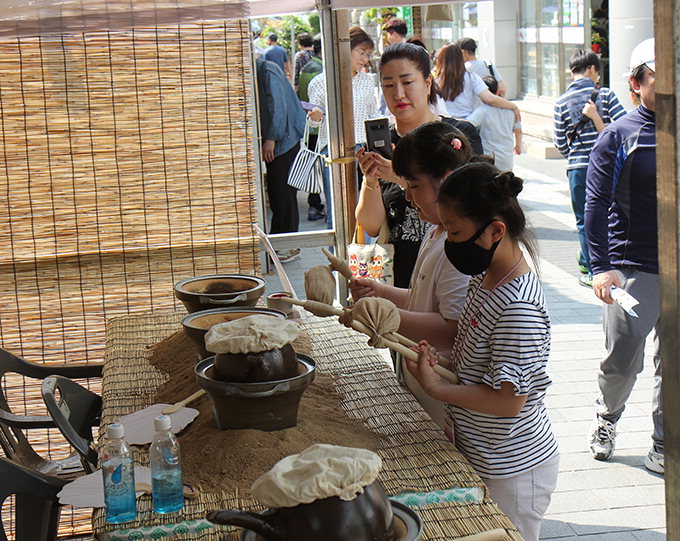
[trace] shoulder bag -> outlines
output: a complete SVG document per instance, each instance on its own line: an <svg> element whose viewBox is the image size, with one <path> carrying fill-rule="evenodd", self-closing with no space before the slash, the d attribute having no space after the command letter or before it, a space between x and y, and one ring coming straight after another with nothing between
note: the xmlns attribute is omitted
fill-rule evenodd
<svg viewBox="0 0 680 541"><path fill-rule="evenodd" d="M288 177L288 185L305 192L318 194L322 191L323 179L324 156L318 152L318 139L314 150L309 148L310 120L308 116L305 126L304 136L300 144L300 149L291 166Z"/></svg>

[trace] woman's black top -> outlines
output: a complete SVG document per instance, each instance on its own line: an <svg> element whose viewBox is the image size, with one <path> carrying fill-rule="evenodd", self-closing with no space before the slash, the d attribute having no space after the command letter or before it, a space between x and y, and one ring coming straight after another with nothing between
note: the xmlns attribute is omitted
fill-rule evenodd
<svg viewBox="0 0 680 541"><path fill-rule="evenodd" d="M406 199L404 190L397 184L392 182L381 180L380 184L390 235L389 241L394 247L394 263L393 270L395 287L408 288L419 250L420 244L431 224L420 220L415 209ZM476 128L469 122L462 120L443 117L441 121L451 124L459 130L471 143L473 154L483 154L483 149L480 137ZM401 138L392 126L391 133L391 142L396 145Z"/></svg>

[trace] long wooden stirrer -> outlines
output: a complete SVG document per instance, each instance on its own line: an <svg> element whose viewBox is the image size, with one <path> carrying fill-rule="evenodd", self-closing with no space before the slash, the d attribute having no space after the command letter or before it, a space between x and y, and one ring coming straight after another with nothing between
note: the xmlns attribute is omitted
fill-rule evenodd
<svg viewBox="0 0 680 541"><path fill-rule="evenodd" d="M331 267L342 275L347 279L349 284L350 284L356 280L352 273L346 260L344 260L339 258L332 254L326 249L322 247L322 251L329 261L331 265Z"/></svg>
<svg viewBox="0 0 680 541"><path fill-rule="evenodd" d="M333 306L317 301L308 300L304 301L298 299L286 298L281 298L284 302L288 302L302 307L320 317L337 316L344 314L342 310ZM383 337L384 342L389 348L414 362L419 362L418 354L402 343L396 342ZM432 368L441 377L455 384L459 383L458 375L437 364ZM369 336L374 334L367 326L357 321L353 321L351 325L353 329ZM399 337L407 340L405 337Z"/></svg>
<svg viewBox="0 0 680 541"><path fill-rule="evenodd" d="M349 284L351 284L355 279L351 271L347 262L338 258L329 252L323 247L322 251L326 256L331 264L331 267L347 278ZM398 340L402 344L408 347L413 347L417 345L415 342L397 333L392 333ZM439 356L442 361L446 362L446 359L441 356ZM337 316L341 314L333 314Z"/></svg>

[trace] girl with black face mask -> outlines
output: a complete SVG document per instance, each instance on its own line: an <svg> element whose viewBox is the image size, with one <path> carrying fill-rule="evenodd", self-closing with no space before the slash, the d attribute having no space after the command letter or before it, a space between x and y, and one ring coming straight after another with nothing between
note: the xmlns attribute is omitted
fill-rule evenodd
<svg viewBox="0 0 680 541"><path fill-rule="evenodd" d="M429 395L444 402L453 421L452 438L456 446L470 461L489 488L491 497L515 525L525 540L538 540L541 519L547 508L557 480L559 454L544 403L546 389L551 382L545 370L550 348L550 323L540 282L526 261L520 243L524 245L536 262L535 244L525 228L525 216L517 200L523 182L510 172L500 173L493 165L473 162L457 169L443 182L438 195L438 212L448 238L444 249L448 259L460 272L472 275L452 352L452 365L460 377L460 385L453 385L440 378L432 369L436 358L433 349L424 341L417 347L420 363L407 362L407 368Z"/></svg>

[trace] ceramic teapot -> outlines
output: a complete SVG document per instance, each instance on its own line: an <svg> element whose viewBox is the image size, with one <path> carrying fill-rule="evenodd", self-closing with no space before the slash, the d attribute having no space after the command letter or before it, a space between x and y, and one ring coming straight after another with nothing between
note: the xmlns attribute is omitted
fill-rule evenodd
<svg viewBox="0 0 680 541"><path fill-rule="evenodd" d="M317 541L321 539L325 541L395 541L396 538L392 506L380 482L376 480L364 488L363 492L350 501L345 501L336 496L322 499L306 504L300 504L294 507L269 509L260 514L236 510L223 510L210 512L206 519L216 524L236 525L255 532L268 541L282 541L294 539L298 541Z"/></svg>

